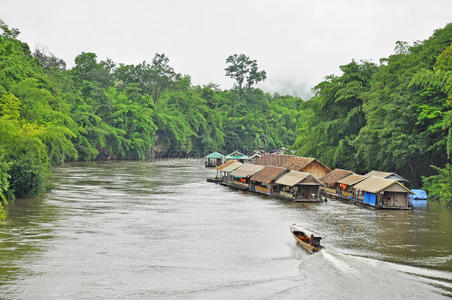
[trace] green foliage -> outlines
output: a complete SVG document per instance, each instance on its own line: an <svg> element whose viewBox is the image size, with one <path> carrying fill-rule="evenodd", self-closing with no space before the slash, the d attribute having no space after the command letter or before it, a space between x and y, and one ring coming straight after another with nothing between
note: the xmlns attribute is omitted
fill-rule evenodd
<svg viewBox="0 0 452 300"><path fill-rule="evenodd" d="M298 136L295 143L295 148L299 154L317 157L328 165L340 166L344 168L355 168L353 159L354 151L352 142L365 124L365 116L363 112L363 95L370 89L370 81L377 68L374 64L367 62L358 63L354 61L348 64L340 67L344 75L338 76L331 75L315 87L315 96L303 106L304 115L308 118L299 121Z"/></svg>
<svg viewBox="0 0 452 300"><path fill-rule="evenodd" d="M192 85L189 76L176 73L165 55L157 53L150 64L146 62L136 65L116 64L108 59L100 61L95 53L83 52L75 58L75 66L68 70L64 61L45 51L37 49L32 55L27 45L17 39L19 31L0 23L0 89L0 196L3 202L9 197L23 197L37 195L44 189L49 166L72 160L147 159L157 152L161 155L169 155L174 152L180 155L195 154L201 156L210 151L231 151L239 148L246 152L258 148L270 149L291 145L295 138L300 98L267 95L251 86L266 78L265 71L258 71L257 62L243 55L229 61L237 70L231 70L229 75L243 73L243 81L238 94L236 89L223 91L213 84L203 87ZM2 204L0 218L4 212Z"/></svg>
<svg viewBox="0 0 452 300"><path fill-rule="evenodd" d="M257 61L251 59L247 56L243 54L235 54L230 56L226 59L226 63L229 64L225 69L226 73L226 76L230 77L236 81L237 86L239 90L239 95L242 96L243 91L243 87L250 88L257 83L266 79L266 72L262 70L263 71L258 71Z"/></svg>
<svg viewBox="0 0 452 300"><path fill-rule="evenodd" d="M445 205L452 205L452 164L446 164L445 168L439 168L435 166L431 166L439 173L437 175L433 175L429 177L422 177L423 181L423 186L428 192L430 197L435 198Z"/></svg>
<svg viewBox="0 0 452 300"><path fill-rule="evenodd" d="M16 197L22 197L30 195L36 195L44 190L47 173L47 159L46 148L39 138L44 129L32 124L23 124L18 120L13 119L8 116L2 116L0 119L0 146L4 151L4 160L8 162L9 167L3 166L3 168L8 170L8 176L9 183L5 187L4 192L8 190L13 192Z"/></svg>
<svg viewBox="0 0 452 300"><path fill-rule="evenodd" d="M412 186L418 187L422 185L421 175L430 175L435 171L430 165L444 166L450 161L452 150L452 64L452 23L438 30L426 41L414 43L411 47L407 42L396 42L395 54L380 60L381 64L377 66L370 63L357 63L353 61L349 64L341 67L342 72L341 76L329 76L315 87L315 96L302 105L301 117L298 121L297 130L298 135L294 147L299 154L316 157L330 166L350 169L356 172L365 173L373 169L396 172L409 179ZM432 185L431 190L435 188L440 185Z"/></svg>
<svg viewBox="0 0 452 300"><path fill-rule="evenodd" d="M6 157L6 152L4 148L0 146L0 223L5 217L5 206L7 203L7 197L6 193L8 192L9 186L9 181L10 177L9 172L11 165L11 163L6 160L5 155Z"/></svg>

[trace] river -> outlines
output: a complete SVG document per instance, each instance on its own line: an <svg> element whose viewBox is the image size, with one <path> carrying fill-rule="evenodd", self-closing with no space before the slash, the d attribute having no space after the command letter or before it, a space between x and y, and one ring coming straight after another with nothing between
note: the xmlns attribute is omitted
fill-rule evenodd
<svg viewBox="0 0 452 300"><path fill-rule="evenodd" d="M427 208L410 211L376 211L336 201L319 204L298 204L237 191L204 180L216 172L205 168L197 160L168 160L155 162L108 162L67 164L54 169L52 179L55 188L42 198L11 201L6 221L0 225L0 299L213 299L305 299L311 296L317 299L441 299L452 297L452 211L431 202ZM323 236L324 251L311 256L296 244L288 229L292 221Z"/></svg>

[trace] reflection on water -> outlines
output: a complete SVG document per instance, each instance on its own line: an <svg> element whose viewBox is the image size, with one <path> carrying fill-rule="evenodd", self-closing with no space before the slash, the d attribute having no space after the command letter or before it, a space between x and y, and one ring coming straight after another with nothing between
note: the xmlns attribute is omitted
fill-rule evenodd
<svg viewBox="0 0 452 300"><path fill-rule="evenodd" d="M115 162L70 164L54 170L55 189L42 199L16 200L9 205L7 221L0 226L0 298L13 299L148 298L181 298L209 299L213 297L247 299L295 299L312 294L320 299L331 298L385 299L390 298L434 299L452 296L452 211L431 203L428 208L411 211L375 211L334 201L323 204L305 204L288 202L231 190L225 187L205 182L205 178L214 172L193 161L175 160L159 162ZM292 221L322 236L326 250L312 256L296 245L287 228Z"/></svg>

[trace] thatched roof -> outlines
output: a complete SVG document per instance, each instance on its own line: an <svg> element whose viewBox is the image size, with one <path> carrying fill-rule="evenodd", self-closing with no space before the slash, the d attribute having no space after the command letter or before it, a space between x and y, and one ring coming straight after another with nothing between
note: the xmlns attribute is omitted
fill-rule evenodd
<svg viewBox="0 0 452 300"><path fill-rule="evenodd" d="M239 162L235 161L235 162L222 169L221 171L226 172L231 172L242 166L243 164Z"/></svg>
<svg viewBox="0 0 452 300"><path fill-rule="evenodd" d="M297 184L315 185L319 185L323 186L323 185L320 181L310 174L308 173L291 170L289 173L285 174L275 182L277 183L275 184L279 184L287 186L293 186Z"/></svg>
<svg viewBox="0 0 452 300"><path fill-rule="evenodd" d="M221 165L216 167L215 169L218 170L222 170L226 167L238 161L234 160L229 160L227 161Z"/></svg>
<svg viewBox="0 0 452 300"><path fill-rule="evenodd" d="M294 170L301 171L312 163L316 162L323 166L330 171L330 169L314 158L302 157L289 155L275 154L270 154L266 153L261 157L254 162L254 164L263 165L268 165L286 168L290 170Z"/></svg>
<svg viewBox="0 0 452 300"><path fill-rule="evenodd" d="M268 184L270 183L277 178L287 171L287 169L281 167L269 166L265 166L262 170L255 174L250 178L250 180L264 183Z"/></svg>
<svg viewBox="0 0 452 300"><path fill-rule="evenodd" d="M230 175L236 177L240 178L249 177L260 171L265 168L265 166L252 164L243 164L243 165L233 171Z"/></svg>
<svg viewBox="0 0 452 300"><path fill-rule="evenodd" d="M340 169L337 168L332 171L321 178L320 177L320 181L326 185L333 185L339 180L343 178L352 174L353 174L353 172L348 170Z"/></svg>
<svg viewBox="0 0 452 300"><path fill-rule="evenodd" d="M288 163L289 159L293 157L294 156L285 155L273 154L265 153L259 158L254 162L254 164L261 165L268 165L272 166L283 167Z"/></svg>
<svg viewBox="0 0 452 300"><path fill-rule="evenodd" d="M408 182L409 181L396 173L392 172L387 172L381 171L373 170L368 173L364 175L369 176L374 176L383 178L388 179L400 181L404 182Z"/></svg>
<svg viewBox="0 0 452 300"><path fill-rule="evenodd" d="M354 185L362 181L367 178L367 176L355 174L353 174L348 176L347 176L337 181L338 183L343 184L350 186Z"/></svg>
<svg viewBox="0 0 452 300"><path fill-rule="evenodd" d="M354 186L354 189L371 193L378 193L382 191L390 189L394 185L396 186L390 190L395 191L395 187L400 191L411 193L411 191L399 182L395 180L392 180L374 176L370 176L364 180Z"/></svg>

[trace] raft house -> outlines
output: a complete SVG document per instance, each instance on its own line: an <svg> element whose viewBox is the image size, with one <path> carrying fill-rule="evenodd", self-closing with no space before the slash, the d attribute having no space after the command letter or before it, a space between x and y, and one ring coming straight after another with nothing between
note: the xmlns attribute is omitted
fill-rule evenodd
<svg viewBox="0 0 452 300"><path fill-rule="evenodd" d="M327 196L335 198L339 195L341 194L340 185L338 181L343 178L353 174L353 172L351 171L337 168L332 171L321 178L319 180L325 185L321 188L321 192Z"/></svg>
<svg viewBox="0 0 452 300"><path fill-rule="evenodd" d="M209 167L211 168L216 167L222 165L225 157L220 153L216 152L212 152L206 156L205 167Z"/></svg>
<svg viewBox="0 0 452 300"><path fill-rule="evenodd" d="M265 168L265 166L258 165L252 164L243 164L230 173L228 177L228 185L234 188L240 189L243 190L249 190L250 188L250 177Z"/></svg>
<svg viewBox="0 0 452 300"><path fill-rule="evenodd" d="M339 185L340 190L338 194L337 193L337 197L343 200L352 201L359 198L356 198L354 186L360 182L367 178L367 176L356 174L354 173L337 181ZM359 199L362 200L364 199Z"/></svg>
<svg viewBox="0 0 452 300"><path fill-rule="evenodd" d="M210 181L220 183L224 185L243 190L247 190L280 198L303 202L320 202L329 198L345 200L355 204L376 208L399 209L409 209L415 205L410 204L410 195L415 195L403 183L408 181L394 172L371 171L365 175L359 175L348 170L338 169L332 170L314 158L300 157L289 155L264 153L254 163L242 163L231 158L236 158L245 162L249 157L237 151L225 157L226 163L216 167L217 175L214 179L207 179Z"/></svg>
<svg viewBox="0 0 452 300"><path fill-rule="evenodd" d="M275 183L275 196L279 198L296 201L297 202L322 202L319 196L319 187L324 185L316 178L308 173L291 170L287 173L280 177Z"/></svg>
<svg viewBox="0 0 452 300"><path fill-rule="evenodd" d="M215 182L226 184L227 179L230 173L239 167L243 165L243 164L234 160L230 160L228 161L227 161L223 164L217 167L216 168L217 172L217 176L214 178L218 181L215 181ZM214 182L214 181L212 181L210 182Z"/></svg>
<svg viewBox="0 0 452 300"><path fill-rule="evenodd" d="M286 168L279 167L273 166L265 166L262 170L250 177L250 190L270 196L272 196L274 192L275 185L275 181L279 179L282 175L288 172Z"/></svg>
<svg viewBox="0 0 452 300"><path fill-rule="evenodd" d="M375 176L369 176L354 186L355 192L359 199L355 199L355 203L375 208L398 209L409 209L411 208L409 200L409 195L413 193L397 180L387 179Z"/></svg>

